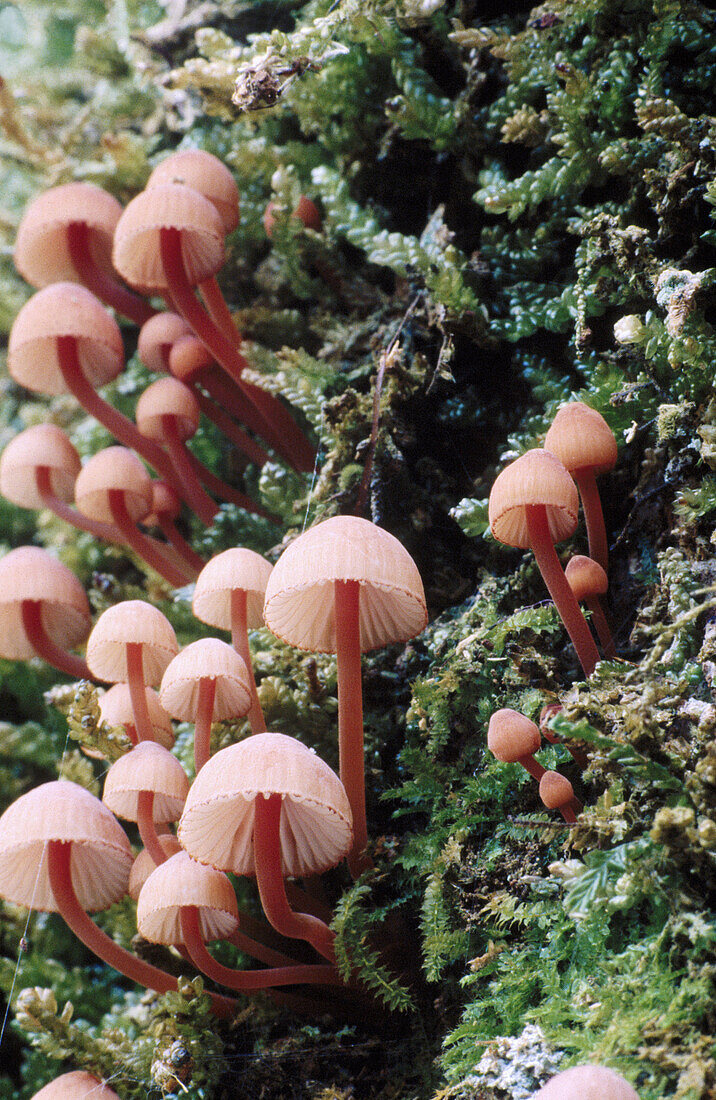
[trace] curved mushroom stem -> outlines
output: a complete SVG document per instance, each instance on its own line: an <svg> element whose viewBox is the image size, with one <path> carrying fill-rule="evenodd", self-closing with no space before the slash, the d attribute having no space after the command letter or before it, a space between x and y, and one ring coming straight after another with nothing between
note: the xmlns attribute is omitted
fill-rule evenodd
<svg viewBox="0 0 716 1100"><path fill-rule="evenodd" d="M577 822L577 814L581 813L582 809L582 805L576 797L558 808L565 822L572 824Z"/></svg>
<svg viewBox="0 0 716 1100"><path fill-rule="evenodd" d="M226 374L218 366L197 372L196 378L206 389L210 397L229 413L233 417L241 423L248 424L247 412L251 416L251 405L238 387L233 386ZM245 436L245 440L239 448L241 452L246 454L257 466L263 466L269 457L266 451L249 436Z"/></svg>
<svg viewBox="0 0 716 1100"><path fill-rule="evenodd" d="M154 741L154 733L148 709L143 664L143 646L141 642L126 642L126 651L127 679L138 741Z"/></svg>
<svg viewBox="0 0 716 1100"><path fill-rule="evenodd" d="M189 385L196 398L202 412L208 419L212 421L233 445L239 453L244 455L250 461L261 467L268 461L268 453L262 448L236 424L225 410L202 391L197 384L189 380L184 383Z"/></svg>
<svg viewBox="0 0 716 1100"><path fill-rule="evenodd" d="M522 766L538 783L546 771L540 763L536 761L532 755L526 755L519 758L516 762Z"/></svg>
<svg viewBox="0 0 716 1100"><path fill-rule="evenodd" d="M51 889L60 914L77 937L96 956L122 974L146 988L162 993L178 990L177 979L126 951L96 926L81 906L74 891L71 872L71 844L61 841L49 841L47 857ZM229 998L211 994L214 1014L221 1016L231 1015L236 1008L235 1002Z"/></svg>
<svg viewBox="0 0 716 1100"><path fill-rule="evenodd" d="M211 526L219 508L201 487L188 451L177 430L176 417L164 414L161 418L163 435L167 450L184 487L183 495L189 505L205 526Z"/></svg>
<svg viewBox="0 0 716 1100"><path fill-rule="evenodd" d="M240 347L243 337L241 333L237 328L215 277L210 277L198 283L198 289L210 316L214 322L227 338L234 343L236 347Z"/></svg>
<svg viewBox="0 0 716 1100"><path fill-rule="evenodd" d="M83 285L105 304L114 308L117 312L140 326L157 312L147 301L127 288L108 273L97 266L90 252L88 227L85 222L71 222L67 228L67 240L69 253L74 267Z"/></svg>
<svg viewBox="0 0 716 1100"><path fill-rule="evenodd" d="M592 620L605 656L611 658L616 657L616 651L613 637L600 601L598 596L593 596L589 597L585 597L585 602L592 616Z"/></svg>
<svg viewBox="0 0 716 1100"><path fill-rule="evenodd" d="M160 529L179 556L186 564L191 573L191 579L194 580L207 563L191 546L178 530L171 515L167 513L156 513Z"/></svg>
<svg viewBox="0 0 716 1100"><path fill-rule="evenodd" d="M77 529L88 532L100 540L124 544L125 541L117 528L112 525L93 520L57 497L52 491L50 476L50 470L48 466L38 465L35 469L35 481L38 493L44 506L50 510L56 515Z"/></svg>
<svg viewBox="0 0 716 1100"><path fill-rule="evenodd" d="M161 865L168 858L160 842L153 816L154 792L147 790L138 792L137 813L137 824L142 842L157 867Z"/></svg>
<svg viewBox="0 0 716 1100"><path fill-rule="evenodd" d="M549 529L544 505L527 505L525 511L531 546L543 579L577 653L578 658L586 677L590 676L599 660L599 655L587 623L566 578L553 544Z"/></svg>
<svg viewBox="0 0 716 1100"><path fill-rule="evenodd" d="M277 967L298 965L298 960L259 942L240 929L245 920L244 915L239 913L240 926L232 935L227 937L227 942L231 943L240 950L268 966Z"/></svg>
<svg viewBox="0 0 716 1100"><path fill-rule="evenodd" d="M210 744L216 685L216 681L214 677L205 676L200 679L198 695L198 705L195 721L194 744L194 753L195 771L197 775L210 758Z"/></svg>
<svg viewBox="0 0 716 1100"><path fill-rule="evenodd" d="M579 490L587 530L589 549L589 557L596 561L607 573L608 567L608 546L602 508L593 467L584 467L571 471L572 476Z"/></svg>
<svg viewBox="0 0 716 1100"><path fill-rule="evenodd" d="M251 419L244 417L245 423L270 443L297 470L309 471L313 469L315 457L313 450L294 420L277 399L242 380L242 374L248 364L246 360L200 305L186 277L181 244L181 232L173 228L161 228L160 233L160 248L162 261L171 296L176 307L217 362L236 382L249 402Z"/></svg>
<svg viewBox="0 0 716 1100"><path fill-rule="evenodd" d="M267 511L246 494L229 485L217 476L207 467L187 448L186 452L191 469L198 479L212 492L221 499L232 503L245 510L277 524L281 523L278 518Z"/></svg>
<svg viewBox="0 0 716 1100"><path fill-rule="evenodd" d="M169 457L158 445L142 436L134 423L115 409L100 397L85 377L79 361L76 338L72 336L58 336L57 341L59 367L66 386L83 408L106 428L119 442L135 451L139 455L184 498L182 487Z"/></svg>
<svg viewBox="0 0 716 1100"><path fill-rule="evenodd" d="M23 627L30 643L36 654L53 667L75 679L92 679L92 675L87 665L82 659L71 654L55 644L47 634L42 622L42 602L38 600L23 600L21 607Z"/></svg>
<svg viewBox="0 0 716 1100"><path fill-rule="evenodd" d="M233 589L231 595L231 634L233 647L245 663L248 673L252 703L247 716L253 734L266 732L267 728L257 691L253 670L251 654L248 642L247 611L247 594L245 590L239 589Z"/></svg>
<svg viewBox="0 0 716 1100"><path fill-rule="evenodd" d="M108 494L110 512L115 524L130 547L148 564L173 587L183 587L187 582L187 576L168 560L160 550L158 544L140 532L133 522L127 510L124 491L120 489L109 489Z"/></svg>
<svg viewBox="0 0 716 1100"><path fill-rule="evenodd" d="M278 932L290 938L307 940L317 951L335 965L334 939L335 935L323 921L309 914L293 912L287 901L281 863L280 821L282 809L282 797L275 793L267 798L258 794L254 804L254 858L257 883L264 912L269 922Z"/></svg>
<svg viewBox="0 0 716 1100"><path fill-rule="evenodd" d="M347 860L352 875L355 879L372 864L365 852L367 844L367 830L365 796L360 627L359 622L360 588L359 581L334 581L334 591L338 700L339 774L346 791L353 815L354 843Z"/></svg>
<svg viewBox="0 0 716 1100"><path fill-rule="evenodd" d="M274 988L279 986L306 983L336 985L343 984L334 966L322 964L300 964L254 971L238 970L223 966L212 957L206 947L200 933L198 910L196 906L181 907L181 929L184 942L191 960L200 971L218 983L232 989L243 991Z"/></svg>

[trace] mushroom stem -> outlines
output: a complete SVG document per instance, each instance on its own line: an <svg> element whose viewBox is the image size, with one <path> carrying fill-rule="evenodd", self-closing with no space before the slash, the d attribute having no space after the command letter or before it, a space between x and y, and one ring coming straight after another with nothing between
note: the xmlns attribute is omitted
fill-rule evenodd
<svg viewBox="0 0 716 1100"><path fill-rule="evenodd" d="M198 284L199 291L211 318L224 335L238 347L240 346L243 338L241 333L237 328L215 277L209 277Z"/></svg>
<svg viewBox="0 0 716 1100"><path fill-rule="evenodd" d="M82 659L71 654L55 644L50 638L46 632L42 622L42 603L38 600L23 600L21 608L23 627L29 641L37 655L53 667L75 679L92 679L92 675L86 664Z"/></svg>
<svg viewBox="0 0 716 1100"><path fill-rule="evenodd" d="M608 546L602 508L593 467L584 467L570 471L579 491L587 530L589 549L589 557L598 563L606 572L608 568Z"/></svg>
<svg viewBox="0 0 716 1100"><path fill-rule="evenodd" d="M145 299L134 293L96 265L89 247L89 226L84 222L71 222L67 227L67 245L72 263L83 285L105 304L110 306L122 315L140 326L157 313Z"/></svg>
<svg viewBox="0 0 716 1100"><path fill-rule="evenodd" d="M146 988L163 993L178 990L177 979L128 952L97 927L81 906L74 891L71 872L71 843L50 840L48 844L48 870L52 892L60 914L76 936L96 956L122 974ZM229 998L212 994L213 1011L217 1016L230 1016L237 1005Z"/></svg>
<svg viewBox="0 0 716 1100"><path fill-rule="evenodd" d="M586 678L590 676L599 660L599 655L587 623L566 578L553 544L548 525L545 506L539 504L525 506L526 520L532 549L543 579L577 653Z"/></svg>
<svg viewBox="0 0 716 1100"><path fill-rule="evenodd" d="M577 814L581 812L582 806L580 802L576 798L558 808L565 822L572 824L577 822Z"/></svg>
<svg viewBox="0 0 716 1100"><path fill-rule="evenodd" d="M196 775L210 758L210 744L216 685L215 678L206 676L201 678L199 685L197 709L195 721L194 746L194 757Z"/></svg>
<svg viewBox="0 0 716 1100"><path fill-rule="evenodd" d="M145 460L158 474L166 479L184 499L183 489L168 455L156 444L142 436L134 423L115 409L99 396L86 378L81 368L75 336L57 336L58 361L61 373L66 386L84 409L105 427L119 442L132 449Z"/></svg>
<svg viewBox="0 0 716 1100"><path fill-rule="evenodd" d="M185 384L189 385L196 398L202 412L208 419L212 421L241 454L245 455L248 460L261 467L268 461L268 454L246 433L234 422L225 410L202 391L198 385L190 380L185 380Z"/></svg>
<svg viewBox="0 0 716 1100"><path fill-rule="evenodd" d="M585 597L585 602L592 616L592 620L605 656L611 658L616 657L616 650L612 634L598 596Z"/></svg>
<svg viewBox="0 0 716 1100"><path fill-rule="evenodd" d="M126 506L124 490L119 489L108 489L109 506L113 521L130 547L148 564L173 587L183 587L187 582L187 576L168 560L160 550L158 544L140 532L132 521Z"/></svg>
<svg viewBox="0 0 716 1100"><path fill-rule="evenodd" d="M540 763L536 761L532 755L524 755L515 762L519 763L538 783L545 773L545 769Z"/></svg>
<svg viewBox="0 0 716 1100"><path fill-rule="evenodd" d="M267 728L257 691L248 639L247 614L247 591L242 589L233 589L231 593L231 634L233 647L245 663L248 674L252 703L247 715L251 728L252 734L267 732Z"/></svg>
<svg viewBox="0 0 716 1100"><path fill-rule="evenodd" d="M280 822L282 810L282 796L276 793L266 797L258 794L254 803L254 858L258 889L265 914L270 924L279 932L289 938L306 940L331 963L335 965L334 933L321 919L305 913L296 913L290 907L287 899L281 864Z"/></svg>
<svg viewBox="0 0 716 1100"><path fill-rule="evenodd" d="M268 966L279 967L296 965L298 960L259 942L250 936L239 927L232 935L227 937L227 942L231 943L240 950ZM240 926L245 922L244 914L239 913Z"/></svg>
<svg viewBox="0 0 716 1100"><path fill-rule="evenodd" d="M241 389L250 404L246 411L252 417L243 416L247 425L268 441L297 470L309 471L313 468L315 457L313 450L294 420L277 399L242 380L242 374L248 362L200 305L186 277L182 251L181 233L178 229L165 227L160 230L160 246L162 261L172 299L179 312L190 325L210 353Z"/></svg>
<svg viewBox="0 0 716 1100"><path fill-rule="evenodd" d="M138 791L137 812L137 823L142 843L157 867L166 860L167 856L160 842L153 816L154 792L150 790Z"/></svg>
<svg viewBox="0 0 716 1100"><path fill-rule="evenodd" d="M190 453L181 438L177 429L176 418L171 415L163 415L161 419L163 436L167 449L184 488L183 497L201 521L207 526L211 526L218 511L218 507L202 488L190 457Z"/></svg>
<svg viewBox="0 0 716 1100"><path fill-rule="evenodd" d="M126 653L127 680L138 742L154 740L153 728L149 713L145 685L143 662L143 646L141 642L126 642Z"/></svg>
<svg viewBox="0 0 716 1100"><path fill-rule="evenodd" d="M187 565L192 574L191 579L196 579L196 575L204 568L206 562L191 546L179 531L170 514L156 513L160 529L179 556Z"/></svg>
<svg viewBox="0 0 716 1100"><path fill-rule="evenodd" d="M230 382L217 366L197 373L198 379L206 389L210 397L238 421L248 424L246 411L250 406L248 400L238 388L232 386ZM238 448L260 467L268 461L268 453L249 436L244 436L244 440Z"/></svg>
<svg viewBox="0 0 716 1100"><path fill-rule="evenodd" d="M51 485L51 472L49 466L36 466L35 471L35 480L38 493L44 506L53 512L57 516L77 529L85 531L101 540L123 544L124 540L117 528L112 525L93 520L69 505L54 494Z"/></svg>
<svg viewBox="0 0 716 1100"><path fill-rule="evenodd" d="M274 988L279 986L306 983L334 985L343 984L334 966L322 964L302 964L252 971L233 969L222 965L210 955L201 936L197 906L182 906L181 911L181 928L185 946L194 965L203 973L218 983L232 989L243 991Z"/></svg>
<svg viewBox="0 0 716 1100"><path fill-rule="evenodd" d="M223 500L230 502L243 509L267 519L276 524L280 522L277 517L268 512L247 495L229 485L217 476L207 467L187 448L186 451L190 467L198 479L212 492Z"/></svg>
<svg viewBox="0 0 716 1100"><path fill-rule="evenodd" d="M360 585L358 581L348 580L344 581L336 580L334 584L334 594L338 695L339 774L346 791L353 815L354 843L348 858L349 867L354 878L372 864L365 854L367 843L367 830L365 796L360 625L359 619L360 597Z"/></svg>

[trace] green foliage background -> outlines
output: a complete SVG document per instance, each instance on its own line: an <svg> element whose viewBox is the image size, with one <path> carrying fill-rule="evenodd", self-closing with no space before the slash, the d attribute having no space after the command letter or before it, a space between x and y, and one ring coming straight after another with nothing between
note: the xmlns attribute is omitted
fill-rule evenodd
<svg viewBox="0 0 716 1100"><path fill-rule="evenodd" d="M276 558L282 538L318 518L359 509L402 539L421 569L432 616L429 629L409 646L374 653L364 660L370 820L377 870L353 887L336 877L338 949L397 1016L386 1020L298 1019L259 1000L246 1002L234 1027L212 1025L197 985L155 1002L95 965L57 919L2 907L0 988L14 1006L4 1035L0 1098L27 1097L64 1069L83 1067L107 1076L120 1096L433 1098L527 1097L554 1068L592 1059L618 1068L647 1100L716 1096L713 903L716 836L716 659L714 546L716 407L713 390L716 167L716 23L704 4L671 0L559 0L537 7L465 0L242 0L156 3L128 0L0 2L0 328L5 334L29 291L14 273L10 251L22 209L44 187L78 178L100 184L127 202L167 150L199 146L219 155L236 175L242 198L242 223L230 240L222 284L247 340L252 366L298 410L321 448L314 478L298 478L276 463L245 474L247 486L281 519L281 531L226 505L210 532L184 521L202 554L245 544ZM530 557L499 547L486 532L486 499L501 465L541 440L555 408L575 394L601 412L617 435L620 462L600 483L611 543L609 609L620 654L584 684ZM67 731L94 730L94 698L56 690L52 669L0 661L0 779L3 807L28 787L61 773L95 789L102 771L78 753ZM1 502L0 537L7 548L31 541L50 547L84 580L95 611L137 594L157 601L186 643L204 630L191 618L186 591L173 596L137 562L59 524ZM335 669L331 658L306 659L259 631L252 639L268 727L299 735L335 764ZM510 705L533 717L554 701L564 705L553 730L590 753L582 774L563 745L546 746L538 758L569 775L586 807L570 830L543 809L527 776L486 753L486 724L494 709ZM108 442L68 399L38 400L2 374L1 442L44 418L66 427L84 456ZM149 376L134 354L137 331L125 326L129 365L111 396L129 414ZM400 979L376 954L374 937L398 918L410 931ZM205 428L193 446L223 477L242 474L217 435ZM324 226L315 232L289 216L301 193L320 205ZM125 902L100 919L124 943L133 937L132 907ZM261 218L269 200L276 204L277 226L269 244ZM216 744L228 744L243 731L221 726ZM585 550L582 530L564 552ZM185 731L176 750L189 765Z"/></svg>

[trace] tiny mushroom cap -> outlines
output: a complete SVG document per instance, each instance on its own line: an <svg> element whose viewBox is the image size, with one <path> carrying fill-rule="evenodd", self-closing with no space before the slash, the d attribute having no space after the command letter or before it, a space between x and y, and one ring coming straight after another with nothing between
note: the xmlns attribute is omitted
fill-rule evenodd
<svg viewBox="0 0 716 1100"><path fill-rule="evenodd" d="M91 627L91 614L86 594L78 579L68 567L41 548L27 546L13 549L0 560L0 656L15 660L29 659L36 654L23 624L22 606L25 601L38 601L41 606L41 621L45 632L54 644L64 649L71 649L86 637Z"/></svg>
<svg viewBox="0 0 716 1100"><path fill-rule="evenodd" d="M189 780L179 760L157 742L143 741L113 763L106 775L102 800L116 816L125 820L138 821L138 796L141 791L151 791L154 795L152 816L155 823L167 823L179 820L189 789Z"/></svg>
<svg viewBox="0 0 716 1100"><path fill-rule="evenodd" d="M162 184L182 184L198 191L215 206L222 219L226 235L231 232L239 225L239 193L237 184L229 169L214 155L202 150L183 150L170 155L153 170L146 185L148 190Z"/></svg>
<svg viewBox="0 0 716 1100"><path fill-rule="evenodd" d="M75 892L83 909L88 912L104 910L125 895L131 866L134 857L126 835L111 811L85 789L67 780L58 780L36 787L13 802L0 818L0 896L19 905L43 911L56 911L57 907L49 879L47 848L50 840L72 844L71 860L72 880Z"/></svg>
<svg viewBox="0 0 716 1100"><path fill-rule="evenodd" d="M82 468L75 485L75 499L78 509L92 519L107 523L114 523L109 497L110 489L123 492L126 509L133 522L142 521L149 513L152 506L152 481L139 458L127 448L113 445L93 455Z"/></svg>
<svg viewBox="0 0 716 1100"><path fill-rule="evenodd" d="M490 527L494 537L504 544L525 549L531 546L525 513L526 506L541 505L545 507L547 522L553 543L559 542L573 534L577 526L579 502L576 486L560 461L546 450L535 448L528 451L502 470L495 481L490 494L488 507Z"/></svg>
<svg viewBox="0 0 716 1100"><path fill-rule="evenodd" d="M164 349L173 346L177 340L192 333L191 326L178 314L166 310L154 315L143 324L139 332L137 349L139 357L147 368L156 373L167 373L168 367Z"/></svg>
<svg viewBox="0 0 716 1100"><path fill-rule="evenodd" d="M224 224L214 205L198 191L180 184L163 184L140 193L126 207L115 231L113 261L116 269L130 284L149 291L165 291L168 285L161 257L160 229L180 230L183 261L189 283L194 285L215 275L224 264Z"/></svg>
<svg viewBox="0 0 716 1100"><path fill-rule="evenodd" d="M300 649L330 653L336 651L336 641L333 587L335 581L356 581L360 587L360 648L363 652L395 642L406 641L422 631L427 623L427 611L422 581L416 565L409 553L393 535L369 521L353 516L337 516L315 525L290 544L274 567L267 585L264 614L267 626L276 636Z"/></svg>
<svg viewBox="0 0 716 1100"><path fill-rule="evenodd" d="M199 707L200 684L202 679L212 679L215 683L212 719L216 721L245 715L251 704L250 684L245 663L231 645L217 639L205 638L194 642L183 649L170 663L164 673L160 688L160 697L163 707L175 718L185 721L194 721Z"/></svg>
<svg viewBox="0 0 716 1100"><path fill-rule="evenodd" d="M71 258L66 228L73 222L84 222L88 228L88 246L95 265L108 272L112 272L111 255L114 230L122 212L121 204L112 195L95 185L84 182L71 182L44 191L27 207L18 228L13 259L18 271L26 281L37 288L61 281L81 282Z"/></svg>
<svg viewBox="0 0 716 1100"><path fill-rule="evenodd" d="M69 503L74 499L74 486L81 469L81 461L77 451L64 431L52 423L42 423L26 429L15 437L5 448L0 457L0 492L5 498L21 507L37 509L45 506L37 485L36 471L41 466L48 467L50 492L60 500Z"/></svg>
<svg viewBox="0 0 716 1100"><path fill-rule="evenodd" d="M116 683L99 698L100 715L103 722L110 727L123 726L135 726L135 717L132 707L129 686L125 683ZM175 740L171 719L161 704L158 694L151 687L145 687L147 707L155 741L166 749L171 749Z"/></svg>
<svg viewBox="0 0 716 1100"><path fill-rule="evenodd" d="M255 800L277 794L283 801L281 826L283 874L298 877L320 873L336 865L349 851L353 839L351 810L342 784L330 767L303 744L283 734L262 733L221 750L206 763L192 785L179 826L179 840L193 858L223 870L249 876L254 874L253 837Z"/></svg>
<svg viewBox="0 0 716 1100"><path fill-rule="evenodd" d="M139 896L137 911L137 927L141 935L151 942L180 946L184 942L181 926L181 908L194 905L198 910L200 933L204 942L231 937L239 925L238 910L234 889L228 877L223 872L195 861L183 850L168 859L148 876Z"/></svg>
<svg viewBox="0 0 716 1100"><path fill-rule="evenodd" d="M639 1100L637 1093L623 1077L615 1071L603 1066L590 1064L573 1067L559 1074L544 1085L534 1096L533 1100L574 1100L576 1096L581 1100Z"/></svg>
<svg viewBox="0 0 716 1100"><path fill-rule="evenodd" d="M199 338L192 334L179 337L173 345L169 354L169 368L172 375L180 381L190 380L194 374L211 366L214 361Z"/></svg>
<svg viewBox="0 0 716 1100"><path fill-rule="evenodd" d="M87 642L87 662L93 674L100 679L110 682L127 681L127 662L126 651L128 643L141 643L145 684L158 685L169 662L178 653L178 645L173 628L161 611L145 601L129 600L110 607L98 618Z"/></svg>
<svg viewBox="0 0 716 1100"><path fill-rule="evenodd" d="M538 751L541 744L541 736L538 726L525 716L509 708L503 708L494 712L491 716L488 727L487 741L488 747L497 760L507 763L517 762L520 758Z"/></svg>
<svg viewBox="0 0 716 1100"><path fill-rule="evenodd" d="M135 859L130 872L128 890L128 894L134 901L138 901L142 887L149 876L157 866L148 850L144 847ZM168 859L182 850L178 840L173 834L168 833L158 836L159 843Z"/></svg>
<svg viewBox="0 0 716 1100"><path fill-rule="evenodd" d="M565 574L572 590L577 600L581 601L593 596L604 595L608 589L608 577L601 565L586 555L576 555L571 558L566 567Z"/></svg>
<svg viewBox="0 0 716 1100"><path fill-rule="evenodd" d="M198 403L194 395L188 387L174 377L164 377L150 384L141 395L136 405L135 418L138 427L142 434L158 442L162 441L166 435L162 421L163 416L171 416L174 420L178 436L184 441L193 437L199 427L200 411Z"/></svg>
<svg viewBox="0 0 716 1100"><path fill-rule="evenodd" d="M539 782L539 793L541 801L549 809L558 809L570 803L574 796L574 791L571 783L566 777L555 771L546 771Z"/></svg>
<svg viewBox="0 0 716 1100"><path fill-rule="evenodd" d="M53 395L69 392L61 373L57 343L59 337L75 337L80 367L85 377L94 388L101 387L118 376L124 368L124 349L118 325L96 297L82 286L62 281L46 287L31 297L18 313L11 329L8 346L8 370L15 381L33 391Z"/></svg>
<svg viewBox="0 0 716 1100"><path fill-rule="evenodd" d="M177 519L181 511L181 499L172 487L165 482L154 480L152 484L152 511L142 522L147 526L157 526L160 522L160 517L171 520Z"/></svg>
<svg viewBox="0 0 716 1100"><path fill-rule="evenodd" d="M248 630L263 627L263 608L266 589L272 570L271 564L254 551L243 548L231 548L215 556L206 564L197 579L192 602L193 614L202 622L226 630L231 630L231 594L233 590L241 589L247 592L247 608L246 617Z"/></svg>
<svg viewBox="0 0 716 1100"><path fill-rule="evenodd" d="M119 1100L118 1095L98 1078L84 1071L73 1071L62 1075L49 1083L32 1096L32 1100Z"/></svg>
<svg viewBox="0 0 716 1100"><path fill-rule="evenodd" d="M592 467L596 476L613 468L617 460L617 444L613 433L600 413L583 403L574 401L560 407L545 437L545 449L555 455L570 473L584 467Z"/></svg>

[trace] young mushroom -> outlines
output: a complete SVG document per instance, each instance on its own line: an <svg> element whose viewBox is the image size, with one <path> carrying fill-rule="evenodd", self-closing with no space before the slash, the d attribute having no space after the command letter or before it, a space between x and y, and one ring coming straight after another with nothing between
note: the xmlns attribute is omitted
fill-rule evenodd
<svg viewBox="0 0 716 1100"><path fill-rule="evenodd" d="M266 725L256 689L247 631L263 627L263 609L266 587L273 567L256 552L243 548L230 548L214 557L207 563L197 579L192 600L192 612L200 621L231 632L232 645L244 662L248 673L252 705L247 713L253 734L266 732Z"/></svg>
<svg viewBox="0 0 716 1100"><path fill-rule="evenodd" d="M118 281L111 262L113 234L122 212L122 206L112 195L93 184L79 181L57 186L42 193L26 208L18 228L14 252L14 265L25 280L38 289L57 282L77 282L82 284L98 298L137 324L143 324L154 312L150 304Z"/></svg>
<svg viewBox="0 0 716 1100"><path fill-rule="evenodd" d="M488 509L491 532L497 540L507 545L532 550L542 577L573 644L585 675L590 676L600 658L587 623L565 576L553 544L570 536L576 528L578 515L578 497L574 483L562 464L553 454L541 449L532 449L506 467L498 476L491 490Z"/></svg>
<svg viewBox="0 0 716 1100"><path fill-rule="evenodd" d="M195 722L194 753L195 770L197 775L210 758L211 722L246 716L251 704L250 681L245 663L232 647L217 639L205 638L192 643L183 649L168 665L163 675L160 690L160 699L167 712L179 720Z"/></svg>
<svg viewBox="0 0 716 1100"><path fill-rule="evenodd" d="M609 1100L639 1100L638 1094L622 1076L613 1070L599 1065L590 1064L573 1067L558 1074L534 1094L533 1100Z"/></svg>
<svg viewBox="0 0 716 1100"><path fill-rule="evenodd" d="M602 508L596 482L596 476L613 468L617 460L617 444L613 433L600 413L581 402L570 402L560 407L546 435L544 447L558 458L574 479L578 487L584 512L589 544L589 557L598 563L606 572L608 568L608 548Z"/></svg>
<svg viewBox="0 0 716 1100"><path fill-rule="evenodd" d="M32 1100L119 1100L118 1095L98 1078L84 1071L73 1071L62 1075L46 1085L33 1095Z"/></svg>
<svg viewBox="0 0 716 1100"><path fill-rule="evenodd" d="M605 655L610 658L616 656L614 641L599 597L605 595L608 589L608 577L601 565L589 557L582 555L575 555L568 563L565 570L567 580L578 602L584 602L591 613L593 623Z"/></svg>
<svg viewBox="0 0 716 1100"><path fill-rule="evenodd" d="M143 741L112 764L106 775L102 800L117 817L137 823L143 844L157 866L166 858L156 828L157 824L167 825L179 820L189 789L189 780L178 759L165 748L152 741Z"/></svg>
<svg viewBox="0 0 716 1100"><path fill-rule="evenodd" d="M575 796L571 782L564 776L554 771L545 771L539 782L539 795L544 805L549 809L558 809L567 823L576 823L576 814L581 812L582 806Z"/></svg>
<svg viewBox="0 0 716 1100"><path fill-rule="evenodd" d="M128 684L137 733L139 741L153 741L153 726L148 709L145 687L158 685L167 666L178 651L178 644L172 626L162 613L152 605L143 601L129 600L112 606L100 615L90 635L87 645L87 663L93 677L112 683L124 682Z"/></svg>
<svg viewBox="0 0 716 1100"><path fill-rule="evenodd" d="M33 657L40 657L55 668L75 679L90 678L90 673L86 663L68 651L86 638L91 629L91 614L86 594L77 578L65 565L41 548L27 546L14 548L0 560L0 656L13 660L27 660Z"/></svg>
<svg viewBox="0 0 716 1100"><path fill-rule="evenodd" d="M264 614L267 626L278 638L303 650L336 653L338 686L339 772L351 805L355 834L348 865L355 876L366 866L367 829L365 803L361 653L396 642L404 642L418 634L428 622L422 581L412 558L396 538L373 523L357 517L338 516L313 526L289 545L275 566L267 584Z"/></svg>
<svg viewBox="0 0 716 1100"><path fill-rule="evenodd" d="M525 716L510 708L503 708L496 711L491 715L488 726L487 741L488 748L498 761L508 763L518 763L539 783L546 770L535 760L533 754L541 747L541 736L538 726Z"/></svg>
<svg viewBox="0 0 716 1100"><path fill-rule="evenodd" d="M182 850L178 840L173 833L161 833L158 838L164 857L160 863L156 863L147 849L143 848L139 853L133 863L130 872L127 894L136 902L138 901L142 888L150 874L170 858Z"/></svg>
<svg viewBox="0 0 716 1100"><path fill-rule="evenodd" d="M255 875L267 921L283 936L306 940L332 964L335 960L333 931L321 920L311 914L293 912L287 901L284 876L299 877L317 875L339 863L348 854L353 842L351 808L340 780L313 751L294 739L278 733L261 733L217 752L202 769L192 785L179 826L179 841L194 859L239 875Z"/></svg>

